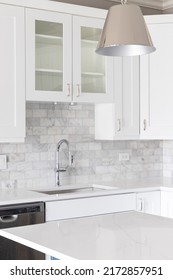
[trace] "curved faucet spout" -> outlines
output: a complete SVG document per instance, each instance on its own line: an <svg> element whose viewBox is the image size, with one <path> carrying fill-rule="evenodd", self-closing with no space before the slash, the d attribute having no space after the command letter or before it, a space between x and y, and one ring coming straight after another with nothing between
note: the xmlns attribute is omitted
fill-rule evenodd
<svg viewBox="0 0 173 280"><path fill-rule="evenodd" d="M62 144L65 143L66 143L66 144L68 148L69 151L69 142L65 139L63 139L59 141L57 145L57 150L59 153L59 150Z"/></svg>
<svg viewBox="0 0 173 280"><path fill-rule="evenodd" d="M65 139L63 139L59 141L57 145L57 161L56 176L56 182L58 186L62 185L60 183L60 173L63 172L67 171L68 167L69 167L70 157L69 146L69 142ZM61 146L64 142L67 146L68 152L68 165L65 167L61 168L60 165L60 152L59 154Z"/></svg>

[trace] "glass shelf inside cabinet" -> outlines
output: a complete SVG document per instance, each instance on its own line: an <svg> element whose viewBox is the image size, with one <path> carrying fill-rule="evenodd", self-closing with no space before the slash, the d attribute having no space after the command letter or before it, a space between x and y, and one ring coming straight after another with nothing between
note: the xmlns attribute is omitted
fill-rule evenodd
<svg viewBox="0 0 173 280"><path fill-rule="evenodd" d="M62 91L63 87L63 26L61 23L53 22L42 21L36 20L35 25L35 89L42 91Z"/></svg>
<svg viewBox="0 0 173 280"><path fill-rule="evenodd" d="M38 45L38 47L42 47L42 43L43 45L47 44L58 45L56 44L61 45L62 45L62 42L63 38L61 37L56 36L52 36L40 34L36 34L35 36L36 40L36 42Z"/></svg>
<svg viewBox="0 0 173 280"><path fill-rule="evenodd" d="M101 32L101 29L99 28L86 27L82 26L81 29L81 68L82 72L81 77L81 82L82 92L87 93L104 93L106 92L105 85L105 59L104 57L97 54L95 52Z"/></svg>

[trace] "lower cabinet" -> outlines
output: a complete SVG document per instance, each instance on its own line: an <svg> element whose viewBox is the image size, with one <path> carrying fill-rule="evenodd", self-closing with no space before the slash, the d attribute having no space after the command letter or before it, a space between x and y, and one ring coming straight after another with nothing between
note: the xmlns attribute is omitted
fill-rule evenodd
<svg viewBox="0 0 173 280"><path fill-rule="evenodd" d="M59 220L75 218L112 213L130 211L136 211L144 213L166 217L173 218L173 192L169 191L159 190L152 191L133 193L125 193L121 194L109 195L94 197L76 198L63 200L59 200L46 202L46 222L55 220Z"/></svg>
<svg viewBox="0 0 173 280"><path fill-rule="evenodd" d="M95 215L112 213L117 212L129 211L136 210L136 193L127 193L129 194L113 195L104 196L72 199L62 200L56 201L46 202L46 222L56 220L75 218L87 216L91 216Z"/></svg>
<svg viewBox="0 0 173 280"><path fill-rule="evenodd" d="M173 218L173 192L165 191L161 191L161 216L171 218Z"/></svg>
<svg viewBox="0 0 173 280"><path fill-rule="evenodd" d="M150 214L162 216L162 217L173 218L173 192L169 191L162 190L160 191L142 192L137 194L137 205L136 207L137 211Z"/></svg>
<svg viewBox="0 0 173 280"><path fill-rule="evenodd" d="M138 212L141 212L149 214L158 215L160 216L161 214L161 191L153 191L149 192L142 192L137 194L137 204L136 208Z"/></svg>

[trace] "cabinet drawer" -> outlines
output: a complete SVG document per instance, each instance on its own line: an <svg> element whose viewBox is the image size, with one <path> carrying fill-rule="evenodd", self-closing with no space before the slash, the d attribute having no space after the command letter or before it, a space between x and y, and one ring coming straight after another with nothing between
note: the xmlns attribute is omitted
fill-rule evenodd
<svg viewBox="0 0 173 280"><path fill-rule="evenodd" d="M58 201L46 202L46 221L58 220L63 219L68 219L78 217L88 216L118 212L128 211L132 210L136 210L136 194L134 193L128 193L130 194L117 195L105 196L86 198L72 199L68 200Z"/></svg>

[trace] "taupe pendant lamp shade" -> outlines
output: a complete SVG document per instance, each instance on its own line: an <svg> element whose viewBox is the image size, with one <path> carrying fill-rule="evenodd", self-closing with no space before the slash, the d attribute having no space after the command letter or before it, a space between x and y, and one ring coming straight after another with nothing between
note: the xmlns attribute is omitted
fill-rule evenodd
<svg viewBox="0 0 173 280"><path fill-rule="evenodd" d="M152 52L156 50L153 44L147 27L140 9L137 5L131 4L121 4L119 5L113 6L109 9L105 23L98 46L96 50L96 53L107 56L131 56L147 54Z"/></svg>

